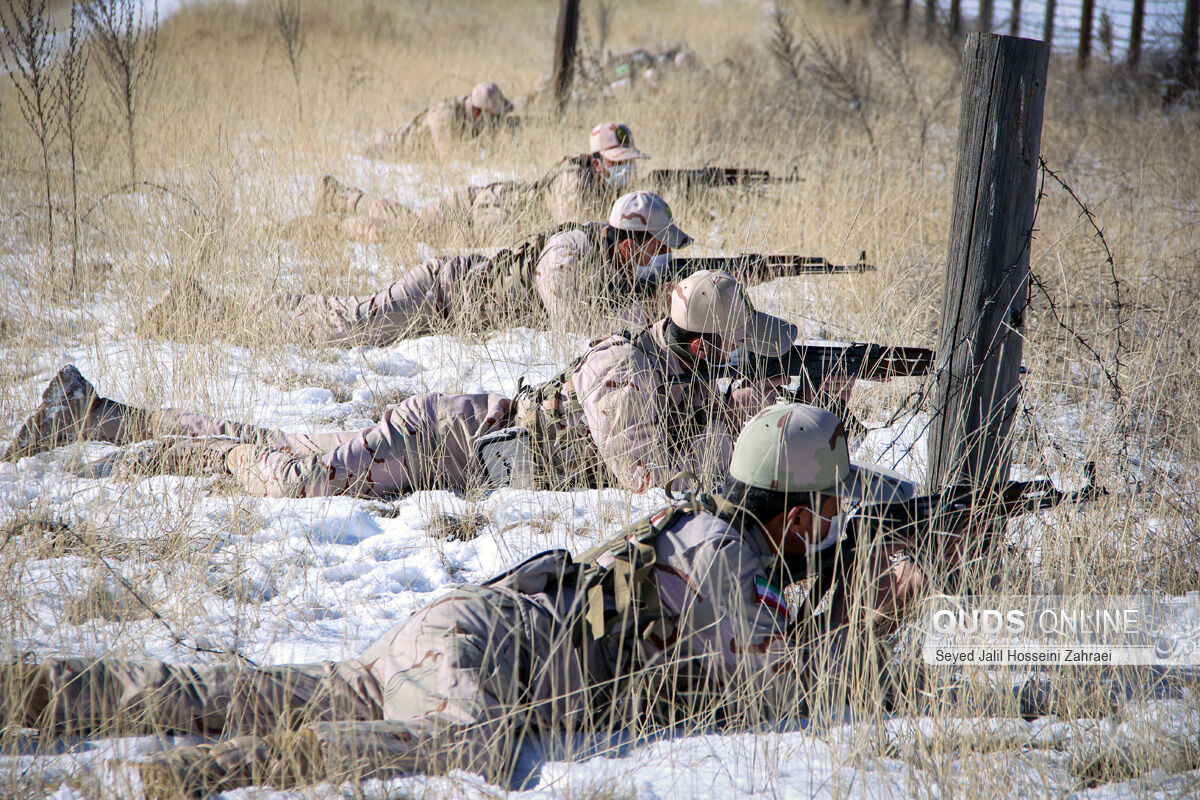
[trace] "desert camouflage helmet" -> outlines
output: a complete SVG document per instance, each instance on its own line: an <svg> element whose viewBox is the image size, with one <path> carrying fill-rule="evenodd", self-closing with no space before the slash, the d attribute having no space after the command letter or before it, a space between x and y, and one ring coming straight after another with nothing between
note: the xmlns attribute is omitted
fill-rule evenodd
<svg viewBox="0 0 1200 800"><path fill-rule="evenodd" d="M632 133L628 125L618 122L604 122L594 127L591 131L589 138L589 152L597 153L613 162L622 162L631 160L648 158L649 156L635 147Z"/></svg>
<svg viewBox="0 0 1200 800"><path fill-rule="evenodd" d="M693 240L673 223L671 210L663 198L653 192L641 190L622 195L614 202L609 219L609 225L618 230L647 232L668 247L674 249L688 246Z"/></svg>
<svg viewBox="0 0 1200 800"><path fill-rule="evenodd" d="M729 476L749 486L780 492L799 493L845 494L851 485L853 470L849 457L844 427L840 419L828 411L804 404L779 404L762 411L747 423L735 443L729 470Z"/></svg>
<svg viewBox="0 0 1200 800"><path fill-rule="evenodd" d="M736 279L728 272L721 270L700 270L679 282L671 294L670 319L679 327L692 333L717 334L729 345L741 344L756 354L767 356L778 356L791 346L798 332L797 327L781 319L755 310Z"/></svg>
<svg viewBox="0 0 1200 800"><path fill-rule="evenodd" d="M468 95L467 102L471 107L497 115L505 114L512 110L513 106L511 102L505 98L499 87L495 83L483 82L476 85Z"/></svg>

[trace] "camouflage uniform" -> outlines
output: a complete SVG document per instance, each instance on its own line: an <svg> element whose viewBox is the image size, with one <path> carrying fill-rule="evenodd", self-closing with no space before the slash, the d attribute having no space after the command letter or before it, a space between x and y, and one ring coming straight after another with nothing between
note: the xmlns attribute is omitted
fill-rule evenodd
<svg viewBox="0 0 1200 800"><path fill-rule="evenodd" d="M426 333L440 324L459 323L473 329L497 327L504 324L530 324L530 312L534 319L545 318L552 329L591 332L611 329L615 325L642 325L655 316L657 287L620 277L611 262L608 227L600 223L586 223L558 232L543 240L545 247L528 250L509 260L476 255L428 258L387 289L372 295L345 297L318 295L274 298L256 305L256 313L270 317L280 329L324 343L382 345L403 337Z"/></svg>
<svg viewBox="0 0 1200 800"><path fill-rule="evenodd" d="M467 95L442 101L421 112L407 125L398 129L380 132L374 136L367 150L367 156L375 158L399 158L409 151L430 145L444 158L456 143L478 137L484 132L515 126L517 119L506 115L512 110L512 105L494 84L480 83Z"/></svg>
<svg viewBox="0 0 1200 800"><path fill-rule="evenodd" d="M555 379L518 395L516 421L531 431L545 473L568 485L619 485L633 491L672 486L672 480L682 472L701 474L723 473L732 447L729 432L739 430L743 421L776 398L772 385L744 386L726 397L665 338L665 319L636 334L617 334L604 339Z"/></svg>
<svg viewBox="0 0 1200 800"><path fill-rule="evenodd" d="M251 495L294 498L349 494L361 496L387 495L430 488L465 489L476 475L475 439L505 425L510 416L511 400L496 394L417 394L386 410L379 422L360 431L313 434L288 434L200 414L174 410L148 411L100 397L72 365L63 369L46 389L41 406L19 430L5 459L47 450L80 438L125 445L151 440L153 446L133 452L148 471L188 474L230 472Z"/></svg>
<svg viewBox="0 0 1200 800"><path fill-rule="evenodd" d="M581 84L595 82L606 94L645 89L658 90L663 76L682 70L693 70L699 65L692 51L683 46L676 46L655 53L641 48L617 54L608 53L602 61L583 61L579 66Z"/></svg>
<svg viewBox="0 0 1200 800"><path fill-rule="evenodd" d="M616 198L619 190L633 173L633 162L649 157L636 148L629 125L618 122L604 122L595 126L589 134L589 151L574 157L564 157L554 171L536 181L500 181L481 186L464 187L429 207L413 212L395 201L372 196L341 183L331 176L325 176L318 205L320 211L343 215L342 228L349 236L368 241L383 239L397 224L416 223L427 226L454 224L471 228L480 233L493 226L536 223L548 216L556 225L602 217ZM627 171L619 180L609 173L618 167Z"/></svg>
<svg viewBox="0 0 1200 800"><path fill-rule="evenodd" d="M69 659L6 667L20 676L17 724L77 735L138 730L232 736L218 743L178 748L155 757L142 768L149 796L157 794L163 773L194 791L227 789L254 783L285 785L324 778L339 780L463 767L503 781L523 736L554 730L598 732L620 725L715 720L750 724L802 714L807 665L804 651L788 645L788 611L778 598L772 553L760 531L693 509L665 509L633 544L622 535L574 561L561 550L541 554L483 586L464 586L429 605L381 637L357 659L338 663L268 667L232 666L204 669L122 661Z"/></svg>
<svg viewBox="0 0 1200 800"><path fill-rule="evenodd" d="M558 224L603 217L618 195L591 168L591 154L563 158L555 169L541 179L532 182L513 180L495 182L480 186L461 187L435 203L415 211L394 200L376 196L343 184L330 176L324 178L319 209L344 216L339 223L342 232L354 239L371 243L386 239L394 229L415 224L426 227L452 225L470 229L479 235L513 224L537 225L547 219Z"/></svg>

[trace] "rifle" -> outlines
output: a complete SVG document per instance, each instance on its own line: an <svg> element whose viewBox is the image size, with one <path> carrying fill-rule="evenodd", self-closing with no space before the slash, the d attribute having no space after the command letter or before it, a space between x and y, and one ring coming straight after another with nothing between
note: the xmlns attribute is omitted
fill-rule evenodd
<svg viewBox="0 0 1200 800"><path fill-rule="evenodd" d="M858 262L851 264L834 264L824 257L780 254L769 255L759 254L744 254L733 256L680 257L672 254L669 262L665 267L651 271L639 272L638 280L651 285L678 281L699 270L725 270L738 277L766 278L822 274L857 273L875 271L876 267L866 262L866 251L860 251Z"/></svg>
<svg viewBox="0 0 1200 800"><path fill-rule="evenodd" d="M686 192L701 187L720 187L742 185L763 185L773 183L788 183L801 182L805 179L800 176L796 166L784 177L772 176L767 170L759 169L719 167L684 169L653 169L648 172L649 179L661 187L669 185Z"/></svg>
<svg viewBox="0 0 1200 800"><path fill-rule="evenodd" d="M1068 493L1056 488L1050 480L1007 481L990 490L962 484L937 493L885 502L865 503L847 513L842 537L836 545L814 554L783 557L782 566L789 580L811 579L806 601L810 614L836 579L841 582L860 545L901 540L913 543L916 556L931 556L930 536L935 533L957 534L974 527L990 530L981 540L981 548L990 548L992 526L1001 521L1057 506L1062 503L1081 503L1108 495L1107 489L1096 485L1095 462L1087 462L1084 467L1086 482L1082 488ZM951 578L961 577L956 569Z"/></svg>
<svg viewBox="0 0 1200 800"><path fill-rule="evenodd" d="M742 357L723 366L712 366L715 375L754 380L785 376L804 378L804 384L818 390L830 374L876 381L899 377L922 376L931 371L936 353L929 348L910 346L894 346L870 343L834 344L806 344L794 344L785 354L775 357L759 356L746 352L741 353Z"/></svg>

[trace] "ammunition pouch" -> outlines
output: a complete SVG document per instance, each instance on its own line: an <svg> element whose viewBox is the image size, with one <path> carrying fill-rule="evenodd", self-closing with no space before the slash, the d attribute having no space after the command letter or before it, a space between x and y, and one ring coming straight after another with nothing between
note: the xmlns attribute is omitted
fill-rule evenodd
<svg viewBox="0 0 1200 800"><path fill-rule="evenodd" d="M528 489L536 488L537 470L531 434L525 427L515 426L497 430L475 440L473 448L476 459L482 470L485 485L492 487L508 487Z"/></svg>

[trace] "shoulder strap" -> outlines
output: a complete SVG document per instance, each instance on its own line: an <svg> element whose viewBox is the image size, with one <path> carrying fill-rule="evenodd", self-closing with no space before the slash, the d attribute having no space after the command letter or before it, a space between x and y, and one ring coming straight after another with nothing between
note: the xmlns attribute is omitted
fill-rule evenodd
<svg viewBox="0 0 1200 800"><path fill-rule="evenodd" d="M654 635L661 641L666 641L667 633L654 576L657 554L655 542L661 534L675 525L682 516L713 510L712 499L706 495L687 493L681 501L661 509L628 525L613 538L582 553L574 560L583 572L581 589L584 593L586 633L598 640L610 635L608 631L614 621L622 620L616 631L623 639L627 633L633 633L639 638ZM611 564L601 565L598 560L606 554L612 556ZM612 613L607 610L611 598Z"/></svg>

